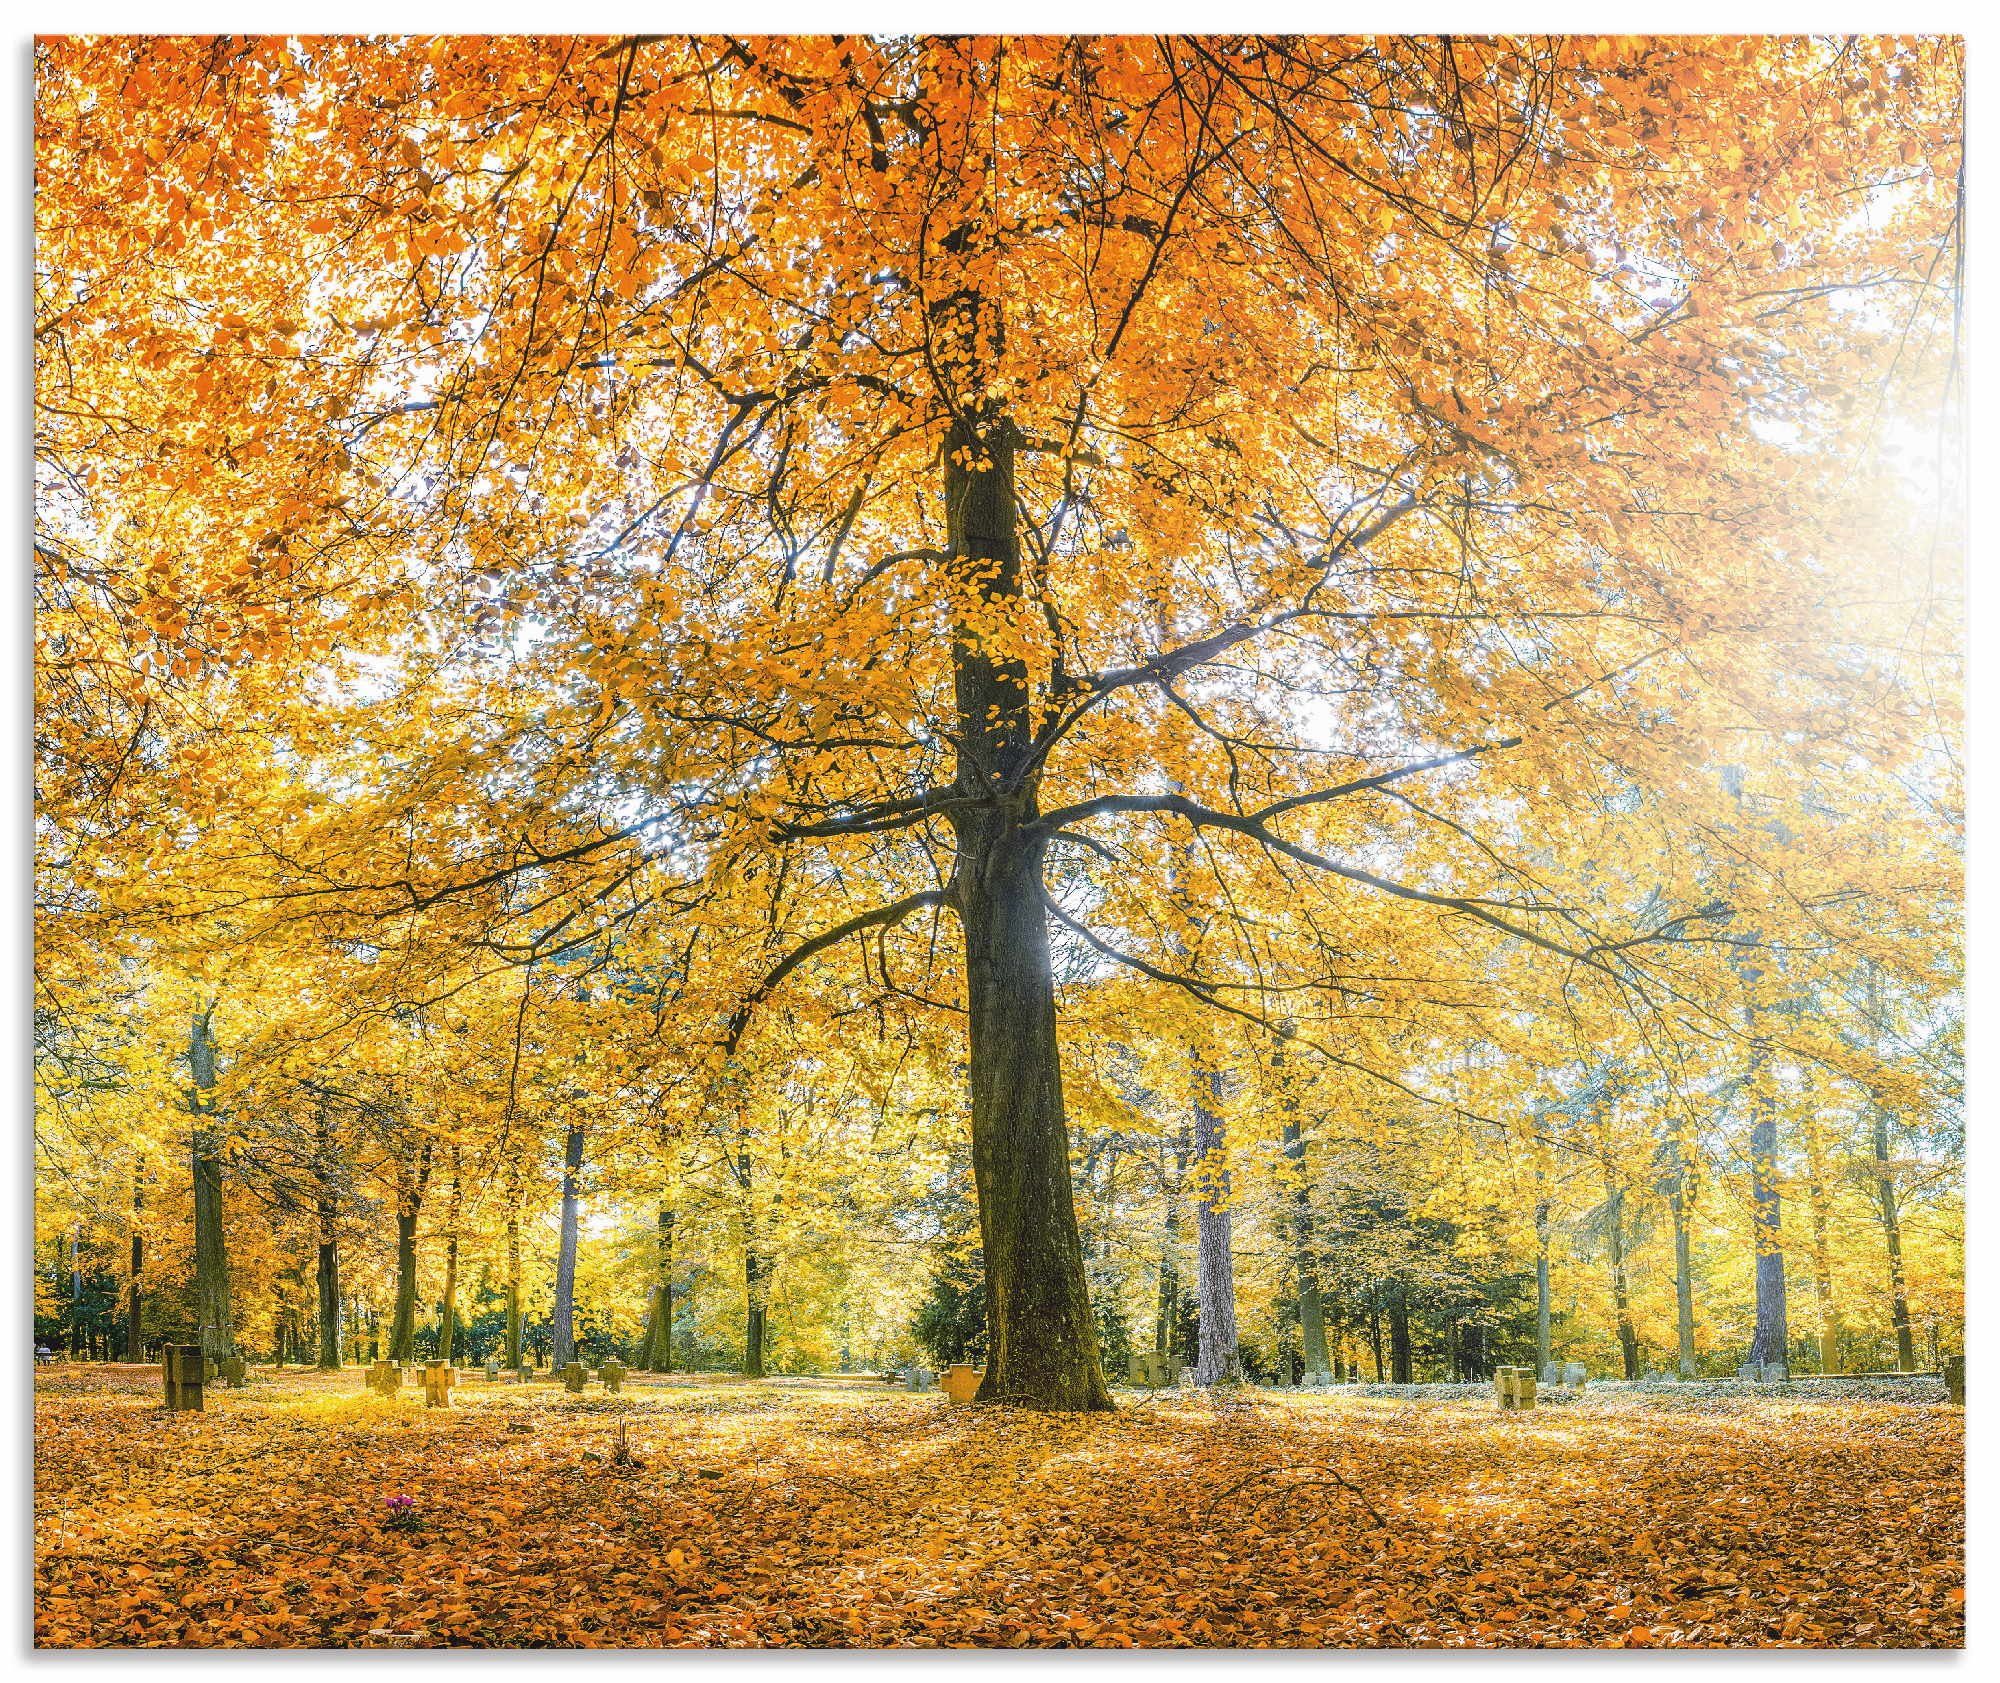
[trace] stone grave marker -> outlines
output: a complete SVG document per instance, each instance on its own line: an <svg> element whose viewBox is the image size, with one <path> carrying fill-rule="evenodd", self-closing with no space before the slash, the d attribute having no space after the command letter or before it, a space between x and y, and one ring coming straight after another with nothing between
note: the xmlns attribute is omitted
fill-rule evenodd
<svg viewBox="0 0 2000 1683"><path fill-rule="evenodd" d="M425 1406L448 1408L452 1406L452 1391L457 1371L449 1364L442 1361L434 1361L427 1364L424 1374Z"/></svg>
<svg viewBox="0 0 2000 1683"><path fill-rule="evenodd" d="M500 1363L498 1358L489 1356L484 1365L486 1379L491 1383L498 1380L500 1369Z"/></svg>
<svg viewBox="0 0 2000 1683"><path fill-rule="evenodd" d="M579 1363L573 1361L562 1368L562 1376L566 1390L574 1394L580 1394L584 1391L589 1372Z"/></svg>
<svg viewBox="0 0 2000 1683"><path fill-rule="evenodd" d="M600 1368L599 1376L607 1391L616 1395L620 1390L626 1373L625 1366L614 1358L603 1362Z"/></svg>
<svg viewBox="0 0 2000 1683"><path fill-rule="evenodd" d="M1502 1366L1495 1369L1495 1385L1497 1398L1501 1410L1534 1409L1537 1399L1537 1381L1533 1367Z"/></svg>
<svg viewBox="0 0 2000 1683"><path fill-rule="evenodd" d="M1568 1386L1583 1387L1587 1381L1587 1369L1582 1362L1565 1362L1562 1371L1562 1382Z"/></svg>
<svg viewBox="0 0 2000 1683"><path fill-rule="evenodd" d="M1550 1385L1559 1385L1564 1383L1564 1365L1551 1360L1543 1364L1540 1377L1542 1383Z"/></svg>
<svg viewBox="0 0 2000 1683"><path fill-rule="evenodd" d="M1946 1386L1948 1402L1953 1406L1964 1407L1966 1390L1965 1359L1963 1353L1946 1358L1942 1363L1941 1372Z"/></svg>
<svg viewBox="0 0 2000 1683"><path fill-rule="evenodd" d="M231 1388L243 1388L247 1383L247 1368L245 1358L240 1355L232 1355L222 1359L218 1365L223 1382Z"/></svg>

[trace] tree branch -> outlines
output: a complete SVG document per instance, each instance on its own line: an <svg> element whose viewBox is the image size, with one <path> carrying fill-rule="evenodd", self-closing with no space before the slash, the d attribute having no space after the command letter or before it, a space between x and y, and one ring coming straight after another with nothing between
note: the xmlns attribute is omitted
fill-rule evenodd
<svg viewBox="0 0 2000 1683"><path fill-rule="evenodd" d="M733 1014L723 1046L724 1057L732 1057L755 1009L800 963L861 930L898 923L917 910L945 904L945 891L931 890L914 893L889 905L868 910L802 943L769 971Z"/></svg>

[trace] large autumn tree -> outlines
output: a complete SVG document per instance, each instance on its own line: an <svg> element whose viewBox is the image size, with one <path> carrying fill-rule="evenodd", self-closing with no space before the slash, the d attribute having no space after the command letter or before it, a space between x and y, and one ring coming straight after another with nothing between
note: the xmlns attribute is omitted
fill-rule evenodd
<svg viewBox="0 0 2000 1683"><path fill-rule="evenodd" d="M662 1046L708 1063L716 1101L809 961L903 1005L959 1010L992 1339L981 1396L1065 1409L1105 1408L1072 1194L1052 936L1261 1021L1273 989L1319 999L1443 939L1526 946L1580 991L1762 1030L1690 996L1689 939L1772 926L1673 861L1653 893L1589 868L1572 841L1640 790L1693 831L1720 824L1714 772L1745 734L1810 759L1829 707L1851 722L1819 773L1893 790L1941 727L1895 683L1870 595L1841 581L1909 570L1874 511L1910 492L1871 446L1952 392L1960 65L1950 44L1913 39L716 39L68 40L43 44L38 255L44 578L71 649L45 702L72 856L103 849L142 773L189 803L178 873L99 872L85 908L178 927L227 915L244 931L522 964L612 936L675 1004ZM1296 1054L1368 1062L1329 1016L1296 1028ZM1181 891L1196 847L1214 900L1192 924ZM250 765L259 793L231 804L207 786Z"/></svg>

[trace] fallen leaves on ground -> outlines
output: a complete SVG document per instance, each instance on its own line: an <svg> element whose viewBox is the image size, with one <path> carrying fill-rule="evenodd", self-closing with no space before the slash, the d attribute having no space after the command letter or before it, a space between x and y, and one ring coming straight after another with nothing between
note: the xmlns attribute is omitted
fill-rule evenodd
<svg viewBox="0 0 2000 1683"><path fill-rule="evenodd" d="M206 1413L162 1413L153 1381L85 1372L37 1377L37 1642L54 1647L1280 1646L1958 1646L1963 1640L1962 1414L1942 1407L1748 1398L1668 1411L1639 1396L1503 1416L1485 1403L1246 1392L1222 1399L1164 1393L1098 1418L968 1408L853 1381L678 1380L574 1399L553 1386L468 1383L451 1411L366 1395L357 1375L291 1375L212 1395ZM420 1527L391 1529L387 1497L414 1496Z"/></svg>

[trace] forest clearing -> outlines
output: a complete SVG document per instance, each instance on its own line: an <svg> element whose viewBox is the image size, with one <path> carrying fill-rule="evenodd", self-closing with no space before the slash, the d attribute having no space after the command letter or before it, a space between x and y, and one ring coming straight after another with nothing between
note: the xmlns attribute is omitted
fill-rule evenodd
<svg viewBox="0 0 2000 1683"><path fill-rule="evenodd" d="M36 41L34 1296L40 1640L46 1645L1910 1646L1957 1642L1966 1346L1964 41L1954 36L49 36Z"/></svg>
<svg viewBox="0 0 2000 1683"><path fill-rule="evenodd" d="M1528 1414L1497 1412L1489 1395L1449 1401L1248 1392L1224 1400L1167 1391L1108 1416L1050 1418L891 1393L870 1378L630 1382L617 1398L469 1379L449 1412L367 1396L354 1378L292 1372L227 1395L217 1413L161 1415L154 1381L49 1369L37 1392L37 1431L50 1450L38 1486L38 1638L62 1646L977 1646L1916 1647L1958 1645L1963 1631L1962 1414L1933 1404L1637 1397L1609 1390ZM389 1497L414 1497L414 1527L393 1527Z"/></svg>

